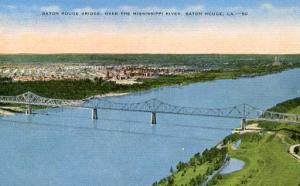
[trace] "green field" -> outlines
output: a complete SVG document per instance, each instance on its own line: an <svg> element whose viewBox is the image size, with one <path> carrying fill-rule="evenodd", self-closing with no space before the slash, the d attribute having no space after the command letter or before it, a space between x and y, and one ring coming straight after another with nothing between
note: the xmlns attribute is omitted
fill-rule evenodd
<svg viewBox="0 0 300 186"><path fill-rule="evenodd" d="M290 110L289 111L288 113L297 114L299 114L300 112L300 106L297 106L297 107Z"/></svg>
<svg viewBox="0 0 300 186"><path fill-rule="evenodd" d="M173 176L173 181L169 182L167 178L165 182L162 182L159 184L156 185L165 186L172 185L172 183L176 183L176 185L183 185L187 184L190 185L191 179L195 178L200 175L201 175L201 179L203 179L203 175L205 175L208 168L212 167L212 165L208 163L206 163L202 165L197 167L198 168L189 167L184 170L176 172Z"/></svg>
<svg viewBox="0 0 300 186"><path fill-rule="evenodd" d="M259 141L251 140L242 138L242 142L240 148L237 150L229 150L229 155L234 158L242 160L246 163L245 167L241 170L231 174L223 176L218 181L216 185L225 186L245 185L254 186L288 186L296 186L300 184L300 162L287 153L290 143L297 143L289 138L287 133L283 132L278 132L272 133L268 132L263 135Z"/></svg>
<svg viewBox="0 0 300 186"><path fill-rule="evenodd" d="M300 186L300 161L296 159L287 153L289 146L300 143L300 125L262 121L258 125L265 130L260 134L255 134L261 140L250 140L242 137L242 142L240 148L236 150L229 148L229 155L232 157L243 160L246 164L243 169L234 173L220 177L217 179L217 184L211 184L214 185L227 186L244 185L255 186L259 185L266 186ZM300 106L300 98L289 100L278 104L269 110L280 112L294 113L300 115L299 104Z"/></svg>

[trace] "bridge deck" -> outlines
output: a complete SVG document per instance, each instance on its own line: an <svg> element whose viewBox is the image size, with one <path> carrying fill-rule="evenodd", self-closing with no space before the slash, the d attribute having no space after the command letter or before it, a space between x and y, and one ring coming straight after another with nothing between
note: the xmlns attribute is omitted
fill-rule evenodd
<svg viewBox="0 0 300 186"><path fill-rule="evenodd" d="M215 117L235 118L246 119L259 119L275 121L281 121L288 122L300 123L300 116L293 114L280 113L260 110L253 106L246 104L242 104L230 107L222 108L202 108L179 106L166 103L157 99L151 99L146 101L135 103L118 103L103 99L99 99L93 98L86 100L75 100L55 99L39 96L31 92L27 92L17 96L0 96L0 103L9 103L29 105L38 105L52 107L79 107L97 109L121 110L124 111L148 112L155 113L179 114L184 115L193 115Z"/></svg>

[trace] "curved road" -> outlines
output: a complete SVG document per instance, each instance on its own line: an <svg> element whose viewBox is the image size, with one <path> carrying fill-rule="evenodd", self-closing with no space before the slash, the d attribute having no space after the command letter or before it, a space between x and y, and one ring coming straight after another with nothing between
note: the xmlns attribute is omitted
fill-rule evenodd
<svg viewBox="0 0 300 186"><path fill-rule="evenodd" d="M289 151L289 153L297 159L300 160L300 156L295 153L294 149L297 147L299 147L300 149L300 144L298 144L290 146Z"/></svg>

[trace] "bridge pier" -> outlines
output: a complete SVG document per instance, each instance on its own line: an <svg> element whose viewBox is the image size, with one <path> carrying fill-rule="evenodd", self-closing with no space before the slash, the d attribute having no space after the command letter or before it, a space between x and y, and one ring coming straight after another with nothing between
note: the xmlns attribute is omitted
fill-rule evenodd
<svg viewBox="0 0 300 186"><path fill-rule="evenodd" d="M245 118L244 117L241 121L241 129L244 130L246 129L246 126L247 122Z"/></svg>
<svg viewBox="0 0 300 186"><path fill-rule="evenodd" d="M92 111L92 118L93 120L97 120L98 118L97 108L93 108Z"/></svg>
<svg viewBox="0 0 300 186"><path fill-rule="evenodd" d="M31 115L32 113L32 106L30 105L26 105L26 115Z"/></svg>
<svg viewBox="0 0 300 186"><path fill-rule="evenodd" d="M156 114L157 113L153 112L151 114L151 123L152 125L156 125L157 123L156 118Z"/></svg>

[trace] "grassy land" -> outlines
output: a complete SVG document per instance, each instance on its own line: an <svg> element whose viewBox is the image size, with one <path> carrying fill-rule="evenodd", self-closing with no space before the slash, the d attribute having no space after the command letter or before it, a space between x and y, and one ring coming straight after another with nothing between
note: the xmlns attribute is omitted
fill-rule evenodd
<svg viewBox="0 0 300 186"><path fill-rule="evenodd" d="M284 131L288 131L296 133L299 133L300 135L300 125L296 125L284 123L276 123L268 121L261 121L257 123L259 124L258 126L262 128L266 131L271 131L275 132Z"/></svg>
<svg viewBox="0 0 300 186"><path fill-rule="evenodd" d="M174 174L173 179L174 179L173 183L177 183L175 184L178 185L178 186L188 184L189 186L192 178L196 178L199 175L203 176L204 175L205 175L207 170L213 166L207 162L202 165L197 167L198 168L189 167L184 170L179 171ZM156 185L170 185L170 181L169 183L167 178L167 181L163 182L162 182L159 184Z"/></svg>
<svg viewBox="0 0 300 186"><path fill-rule="evenodd" d="M299 114L300 116L300 106L297 106L297 107L290 110L289 111L288 113L297 114Z"/></svg>
<svg viewBox="0 0 300 186"><path fill-rule="evenodd" d="M251 186L264 185L271 186L276 185L280 186L283 185L296 186L300 185L300 162L286 152L291 144L300 144L300 126L291 124L262 121L258 125L265 130L260 134L253 134L256 138L260 138L260 140L250 140L241 136L242 142L240 148L236 150L229 148L229 155L232 157L243 160L246 164L243 169L234 173L222 176L215 180L217 180L215 185L229 186L240 185L247 185ZM289 100L279 104L268 110L282 112L300 114L299 108L300 102L300 98Z"/></svg>
<svg viewBox="0 0 300 186"><path fill-rule="evenodd" d="M276 185L281 186L287 185L291 186L300 184L300 162L298 162L289 154L287 152L289 145L287 141L293 141L288 138L284 132L277 132L275 133L264 133L260 140L256 140L246 139L242 138L242 144L238 150L229 150L229 153L232 157L243 160L246 164L244 168L241 170L231 174L223 176L217 183L216 185L229 186L240 185L259 186L257 185L270 186L274 186Z"/></svg>
<svg viewBox="0 0 300 186"><path fill-rule="evenodd" d="M125 85L121 85L99 79L95 81L87 80L70 80L48 81L15 82L8 81L7 79L0 80L0 95L18 95L28 91L31 91L42 96L52 97L53 98L76 99L82 99L91 96L108 93L115 92L126 92L141 91L159 87L164 86L168 86L181 84L185 84L221 79L232 79L246 76L250 76L263 75L263 74L279 72L287 69L297 67L295 66L284 65L280 66L261 67L249 68L241 68L240 70L228 71L220 71L222 70L215 71L201 72L189 73L180 75L168 76L162 76L157 78L145 79L140 79L141 84Z"/></svg>

